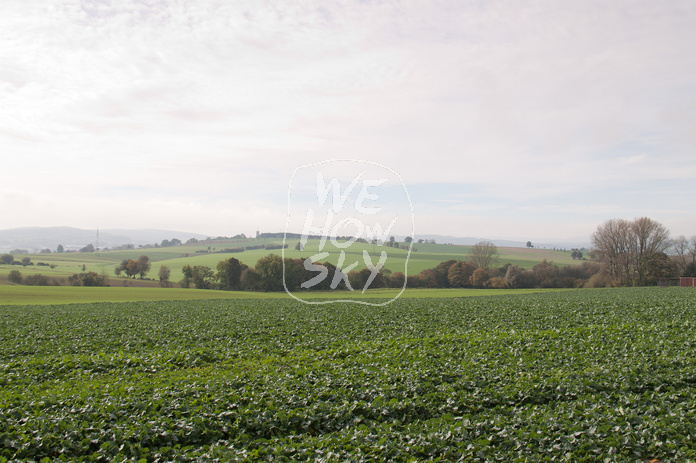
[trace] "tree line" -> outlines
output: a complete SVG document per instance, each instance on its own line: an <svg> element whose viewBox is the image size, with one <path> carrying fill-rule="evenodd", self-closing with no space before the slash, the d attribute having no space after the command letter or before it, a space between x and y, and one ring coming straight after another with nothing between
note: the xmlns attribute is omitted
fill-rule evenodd
<svg viewBox="0 0 696 463"><path fill-rule="evenodd" d="M283 280L289 290L362 289L369 282L369 288L400 288L405 285L410 288L532 288L589 287L653 285L660 281L681 276L696 276L696 235L688 239L683 235L671 240L669 231L662 224L644 216L633 220L611 219L598 226L591 238L593 248L588 254L590 261L578 250L573 249L572 258L584 260L580 265L560 267L545 259L529 270L509 263L499 266L499 254L496 246L490 241L482 241L473 246L465 260L448 260L407 278L404 273L383 268L376 273L366 268L345 273L330 262L314 263L311 271L306 268L304 259L283 258L275 254L264 255L252 268L232 257L218 263L216 269L201 265L184 265L180 285L185 288L257 291L284 291ZM125 259L114 269L117 276L124 274L129 278L144 278L151 268L150 259L143 254L138 260ZM73 275L67 282L72 285L92 286L108 285L107 277L86 271L83 265L83 273ZM12 271L9 280L15 283L39 285L60 283L39 275L23 278L19 271ZM161 264L158 277L162 287L171 287L169 267ZM302 284L317 276L319 269L327 275L321 282L308 288ZM0 263L9 264L15 263L13 255L0 255ZM31 265L27 256L21 263Z"/></svg>
<svg viewBox="0 0 696 463"><path fill-rule="evenodd" d="M252 268L233 257L219 262L216 269L201 265L192 266L186 265L182 268L183 278L179 285L186 288L256 291L284 291L283 279L289 291L302 290L361 289L370 281L369 288L401 288L405 285L410 288L509 288L607 286L609 282L601 276L601 265L593 262L584 262L580 265L561 268L546 259L529 270L509 263L498 267L499 252L493 242L483 241L472 247L467 260L449 260L407 278L404 273L383 268L373 276L369 269L352 270L345 275L330 262L314 263L312 271L306 268L304 259L283 258L275 253L259 259ZM307 288L302 285L316 276L319 269L327 276L316 285Z"/></svg>
<svg viewBox="0 0 696 463"><path fill-rule="evenodd" d="M662 224L646 216L632 220L620 219L610 219L600 225L591 237L593 249L590 253L591 259L601 264L615 286L629 286L654 284L658 281L683 276L696 276L696 235L688 239L683 235L671 240L669 230Z"/></svg>
<svg viewBox="0 0 696 463"><path fill-rule="evenodd" d="M407 288L563 288L623 286L628 285L653 285L663 280L680 276L696 276L696 237L671 239L668 231L662 224L646 217L633 220L611 219L600 225L592 236L593 249L588 253L589 259L579 250L573 248L572 258L584 261L579 265L559 266L545 259L530 269L507 263L499 267L499 254L496 246L490 241L479 242L471 248L467 259L446 261L407 278L403 272L392 272L388 269L381 269L370 283L369 288L402 288L405 281ZM260 291L283 291L283 276L290 292L302 289L315 290L363 288L373 272L366 268L351 271L332 288L338 268L329 262L316 263L328 275L322 282L310 288L303 288L302 284L316 276L317 267L312 271L306 269L303 259L284 258L273 253L258 260L255 266L249 267L233 257L218 263L217 271L205 266L184 266L181 286L209 289Z"/></svg>

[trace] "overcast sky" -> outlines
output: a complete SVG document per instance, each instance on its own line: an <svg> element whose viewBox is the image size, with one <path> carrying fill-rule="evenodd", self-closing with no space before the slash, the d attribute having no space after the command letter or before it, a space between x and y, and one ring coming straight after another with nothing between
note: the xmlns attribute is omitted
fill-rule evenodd
<svg viewBox="0 0 696 463"><path fill-rule="evenodd" d="M285 230L288 183L297 166L326 159L369 159L400 173L413 201L416 233L518 239L586 239L604 219L648 216L665 224L676 235L696 235L696 1L613 1L321 1L3 0L0 8L0 228L65 225L86 228L161 228L215 235Z"/></svg>

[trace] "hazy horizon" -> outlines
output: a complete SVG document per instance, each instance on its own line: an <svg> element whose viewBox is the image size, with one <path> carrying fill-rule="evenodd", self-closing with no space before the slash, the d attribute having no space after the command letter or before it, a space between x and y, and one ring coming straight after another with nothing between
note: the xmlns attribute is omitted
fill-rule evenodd
<svg viewBox="0 0 696 463"><path fill-rule="evenodd" d="M98 231L101 241L101 248L112 246L118 246L129 243L139 245L160 243L162 240L176 238L185 242L188 238L193 237L200 239L213 238L232 238L243 233L247 239L255 238L255 232L248 233L231 231L225 235L208 234L193 230L142 229L138 228L129 229L119 228L97 229L86 229L64 226L56 227L21 227L5 229L0 229L0 249L18 248L38 251L45 248L53 249L59 244L75 247L81 247L90 243L96 245ZM447 235L435 233L424 233L416 237L415 243L420 239L436 239L438 244L472 245L482 240L492 240L499 246L526 247L526 238L509 239L496 237L482 236ZM549 240L531 240L534 247L545 247L562 246L575 247L590 247L590 237L557 237ZM25 245L17 244L17 236L7 232L30 232L30 235L21 235L25 238ZM284 234L283 230L258 230L262 234ZM67 241L70 234L60 229L66 229L77 232L74 236L77 240ZM108 241L115 237L131 237L130 241L120 239L115 242ZM47 237L51 239L38 245L37 237ZM40 234L45 230L64 232L57 234ZM408 235L394 234L398 241L402 241ZM301 231L287 230L290 235L302 235ZM48 241L55 242L51 245ZM8 239L13 243L9 244Z"/></svg>
<svg viewBox="0 0 696 463"><path fill-rule="evenodd" d="M696 235L696 61L689 59L695 46L696 4L685 0L662 4L645 1L562 3L547 1L526 5L511 1L490 3L390 1L357 3L304 1L272 6L222 1L180 2L8 0L0 8L0 150L5 174L0 184L0 210L4 229L34 226L70 226L89 229L152 228L216 235L285 230L289 179L298 166L326 159L368 159L390 167L401 175L413 202L416 237L429 234L531 241L586 238L606 219L647 216L664 224L675 235ZM408 229L394 229L394 234L409 235Z"/></svg>

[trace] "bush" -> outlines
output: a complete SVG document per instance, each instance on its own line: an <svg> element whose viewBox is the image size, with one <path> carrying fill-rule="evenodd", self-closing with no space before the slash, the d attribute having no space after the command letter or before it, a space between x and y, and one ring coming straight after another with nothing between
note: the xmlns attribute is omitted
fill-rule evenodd
<svg viewBox="0 0 696 463"><path fill-rule="evenodd" d="M562 277L570 277L574 279L579 279L588 280L591 276L600 272L601 270L601 265L597 263L593 262L584 262L579 265L573 265L564 267L560 269L559 275Z"/></svg>
<svg viewBox="0 0 696 463"><path fill-rule="evenodd" d="M237 253L242 252L246 249L243 247L238 247L234 248L226 248L215 252L218 253Z"/></svg>
<svg viewBox="0 0 696 463"><path fill-rule="evenodd" d="M692 262L686 266L684 272L682 276L691 277L696 277L696 263Z"/></svg>
<svg viewBox="0 0 696 463"><path fill-rule="evenodd" d="M240 285L242 290L247 291L258 291L260 288L261 277L255 269L251 268L247 268L242 271L240 279Z"/></svg>
<svg viewBox="0 0 696 463"><path fill-rule="evenodd" d="M70 285L75 286L109 286L107 277L100 275L95 272L91 271L86 273L75 274L68 278Z"/></svg>
<svg viewBox="0 0 696 463"><path fill-rule="evenodd" d="M389 286L393 288L401 288L405 285L404 284L406 278L404 273L403 272L397 271L392 274L389 279Z"/></svg>
<svg viewBox="0 0 696 463"><path fill-rule="evenodd" d="M613 286L613 282L611 277L609 273L605 271L592 275L589 279L585 285L585 287L592 288L598 288L609 287Z"/></svg>
<svg viewBox="0 0 696 463"><path fill-rule="evenodd" d="M22 283L22 275L20 271L16 270L13 270L9 272L8 278L11 283L20 284Z"/></svg>
<svg viewBox="0 0 696 463"><path fill-rule="evenodd" d="M23 284L33 286L59 286L58 282L48 277L41 274L37 274L28 276L23 279Z"/></svg>
<svg viewBox="0 0 696 463"><path fill-rule="evenodd" d="M554 263L545 259L540 263L535 265L532 270L539 286L543 288L552 288L561 287L561 283L559 280L559 270L557 266L553 264Z"/></svg>
<svg viewBox="0 0 696 463"><path fill-rule="evenodd" d="M507 288L507 285L504 279L499 277L492 277L488 282L489 287L491 288L498 289L502 289Z"/></svg>
<svg viewBox="0 0 696 463"><path fill-rule="evenodd" d="M524 269L516 265L512 265L508 268L505 279L508 286L514 288L534 288L538 283L538 281L533 270L529 269Z"/></svg>
<svg viewBox="0 0 696 463"><path fill-rule="evenodd" d="M426 283L426 281L423 277L421 271L421 274L410 276L406 279L407 284L407 288L416 288L425 287Z"/></svg>

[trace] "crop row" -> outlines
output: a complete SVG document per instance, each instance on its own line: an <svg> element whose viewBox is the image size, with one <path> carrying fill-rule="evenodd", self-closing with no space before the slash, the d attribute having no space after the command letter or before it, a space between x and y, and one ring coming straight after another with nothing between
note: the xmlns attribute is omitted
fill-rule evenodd
<svg viewBox="0 0 696 463"><path fill-rule="evenodd" d="M0 460L190 460L249 461L271 458L275 461L591 461L696 460L696 301L692 292L676 288L581 291L522 296L439 300L401 300L381 309L353 305L309 306L287 301L201 301L0 308Z"/></svg>

